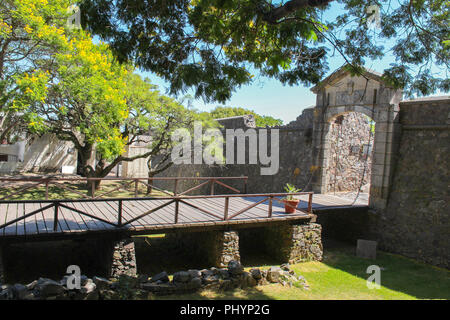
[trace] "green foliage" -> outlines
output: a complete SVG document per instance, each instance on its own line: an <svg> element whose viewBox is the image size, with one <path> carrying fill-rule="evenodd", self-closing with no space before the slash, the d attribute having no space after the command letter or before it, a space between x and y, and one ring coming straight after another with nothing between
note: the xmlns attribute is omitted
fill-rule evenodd
<svg viewBox="0 0 450 320"><path fill-rule="evenodd" d="M127 141L122 135L120 128L128 116L129 111L125 96L126 88L125 84L126 68L118 64L105 44L93 44L92 39L83 30L73 34L62 49L51 56L52 66L47 68L46 62L41 68L36 68L31 76L26 75L16 81L17 91L22 94L13 104L16 110L20 110L28 121L29 131L38 133L49 132L56 134L62 139L71 141L78 147L96 144L97 151L106 159L113 159L124 152L124 147Z"/></svg>
<svg viewBox="0 0 450 320"><path fill-rule="evenodd" d="M297 193L301 191L301 189L296 188L294 185L287 183L284 188L284 190L288 193ZM285 199L290 200L294 200L294 199L293 195L289 195L285 197L287 198Z"/></svg>
<svg viewBox="0 0 450 320"><path fill-rule="evenodd" d="M2 115L0 122L0 140L9 139L11 135L28 127L33 131L43 131L43 124L37 119L38 115L34 113L24 115L22 114L30 103L37 101L44 101L48 89L46 85L50 78L49 70L51 66L51 56L68 48L67 38L71 33L66 26L66 20L68 16L67 8L76 1L68 0L8 0L0 2L0 111Z"/></svg>
<svg viewBox="0 0 450 320"><path fill-rule="evenodd" d="M276 119L270 116L266 116L258 114L252 110L250 110L238 107L222 107L218 106L210 112L211 117L215 119L245 115L253 115L255 119L257 127L266 127L281 126L284 122L280 119Z"/></svg>
<svg viewBox="0 0 450 320"><path fill-rule="evenodd" d="M277 79L284 84L295 85L301 83L308 86L319 82L328 71L327 58L335 54L341 54L358 74L367 59L377 59L391 51L396 61L384 72L386 81L398 87L405 87L410 94L429 94L441 89L448 92L449 80L436 78L429 70L433 64L448 71L449 46L448 41L449 2L444 0L402 1L394 5L388 0L361 1L357 0L280 1L274 2L266 0L157 0L148 2L143 0L85 0L81 3L84 26L110 43L120 61L131 60L144 69L154 72L169 82L171 93L184 92L190 88L195 88L195 96L206 100L223 102L229 99L233 90L252 81L254 69L264 76ZM375 30L367 23L371 15L367 10L373 4L379 5L382 16L381 29ZM326 21L323 14L324 7L338 8L342 4L347 11L332 21Z"/></svg>
<svg viewBox="0 0 450 320"><path fill-rule="evenodd" d="M384 72L383 77L386 82L397 88L405 88L406 96L432 94L438 90L449 91L450 85L449 78L439 79L430 69L434 66L448 73L450 48L445 45L449 38L449 30L448 26L450 2L445 0L399 1L399 5L391 6L390 2L385 0L368 2L351 0L340 0L345 6L347 13L339 17L331 26L332 30L339 31L345 29L345 38L336 39L336 43L342 46L343 51L350 61L358 65L363 65L365 58L375 59L381 57L389 50L396 59ZM379 5L381 14L381 26L379 30L368 30L367 21L367 10L369 6L374 4ZM386 47L387 43L392 43L392 47ZM343 29L350 24L351 28Z"/></svg>
<svg viewBox="0 0 450 320"><path fill-rule="evenodd" d="M276 24L270 24L264 21L264 14L270 7L266 1L245 0L241 1L201 0L197 1L183 0L132 1L126 0L86 0L81 3L83 25L95 34L108 41L121 61L132 60L140 67L154 72L171 83L170 93L184 92L191 87L195 87L195 98L201 97L208 101L216 101L223 102L229 99L233 90L252 81L253 76L249 70L249 66L253 66L266 76L276 78L284 83L295 84L302 82L306 84L316 83L323 77L327 69L325 59L325 48L319 44L324 41L318 37L312 24L302 22L301 19L313 19L316 15L314 10L306 9L293 13L299 20L295 22ZM308 46L313 43L318 44L315 48Z"/></svg>
<svg viewBox="0 0 450 320"><path fill-rule="evenodd" d="M171 146L170 134L178 128L190 126L196 119L208 125L213 125L209 115L204 115L183 106L173 99L161 95L150 82L134 73L134 66L127 64L121 64L112 53L110 46L102 42L94 42L88 32L67 26L68 8L76 1L64 0L13 0L0 2L0 88L1 92L0 105L1 110L0 127L1 141L7 132L17 130L20 124L23 130L33 134L53 133L60 139L73 142L79 154L84 176L104 176L121 161L132 161L136 159L163 155L163 160L167 160ZM153 137L147 152L134 156L126 156L126 146L141 142L143 135ZM94 169L89 163L95 151L97 162Z"/></svg>

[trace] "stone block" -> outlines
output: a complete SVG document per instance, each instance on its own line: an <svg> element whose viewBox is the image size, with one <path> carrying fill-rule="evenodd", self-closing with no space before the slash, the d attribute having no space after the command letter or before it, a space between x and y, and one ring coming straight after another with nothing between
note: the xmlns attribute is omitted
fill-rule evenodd
<svg viewBox="0 0 450 320"><path fill-rule="evenodd" d="M169 278L167 273L166 271L162 271L164 272L159 273L151 278L150 282L155 282L159 281L165 283L169 282Z"/></svg>
<svg viewBox="0 0 450 320"><path fill-rule="evenodd" d="M375 241L359 239L357 241L356 256L369 259L376 259L376 254L377 242Z"/></svg>

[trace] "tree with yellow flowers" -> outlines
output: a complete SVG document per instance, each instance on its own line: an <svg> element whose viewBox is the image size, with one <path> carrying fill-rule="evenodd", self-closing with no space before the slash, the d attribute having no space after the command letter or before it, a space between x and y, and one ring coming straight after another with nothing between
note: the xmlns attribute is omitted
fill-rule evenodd
<svg viewBox="0 0 450 320"><path fill-rule="evenodd" d="M49 75L48 70L52 67L51 58L55 53L67 49L70 31L66 24L70 13L67 8L76 1L70 0L6 0L0 2L0 141L10 140L19 129L25 129L27 121L33 126L39 126L37 122L33 121L34 114L23 114L27 99L42 100L46 94L46 85ZM20 90L28 87L26 91Z"/></svg>
<svg viewBox="0 0 450 320"><path fill-rule="evenodd" d="M135 74L132 66L119 64L105 43L94 43L90 35L81 29L69 28L66 24L69 15L67 8L74 2L66 0L11 0L0 2L0 79L2 96L0 105L2 113L2 135L6 136L20 127L28 133L40 135L46 133L52 133L62 140L71 141L79 154L81 174L87 177L104 177L120 162L152 157L162 153L166 156L170 147L170 132L181 126L189 125L198 115L195 111L188 110L175 101L158 93L150 83ZM147 152L133 156L128 156L125 151L127 146L138 141L141 136L152 133L153 141Z"/></svg>

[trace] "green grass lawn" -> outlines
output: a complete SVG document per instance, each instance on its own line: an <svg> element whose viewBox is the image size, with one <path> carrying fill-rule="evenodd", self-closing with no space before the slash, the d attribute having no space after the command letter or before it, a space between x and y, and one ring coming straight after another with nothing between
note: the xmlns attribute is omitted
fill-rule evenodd
<svg viewBox="0 0 450 320"><path fill-rule="evenodd" d="M323 262L308 262L292 265L293 270L307 279L310 290L294 287L284 287L279 284L272 284L264 286L260 286L250 289L218 293L210 291L205 291L193 294L177 295L158 297L153 299L270 299L284 300L366 299L450 299L450 271L423 264L401 256L379 252L376 260L369 260L355 257L353 247L340 245L325 251ZM366 279L370 276L366 272L368 266L374 264L382 267L381 276L381 289L369 289L366 285ZM253 265L268 269L268 265Z"/></svg>

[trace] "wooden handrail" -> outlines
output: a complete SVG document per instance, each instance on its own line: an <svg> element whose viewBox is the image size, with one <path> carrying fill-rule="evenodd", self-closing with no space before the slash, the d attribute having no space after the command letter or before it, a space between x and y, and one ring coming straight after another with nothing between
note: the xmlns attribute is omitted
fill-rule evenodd
<svg viewBox="0 0 450 320"><path fill-rule="evenodd" d="M308 195L308 214L312 215L312 202L313 192L299 192L297 193L273 193L245 195L246 198L257 197L262 197L264 198L238 211L230 216L229 213L229 204L230 198L242 197L242 195L231 194L227 195L216 195L188 196L176 195L164 198L158 197L138 198L141 201L164 200L169 200L169 201L145 212L123 223L122 208L123 201L134 201L138 199L134 198L90 199L77 199L55 200L24 200L0 201L0 203L47 203L49 204L38 209L27 213L24 212L23 216L19 217L0 225L0 230L12 224L51 208L55 209L54 210L53 231L57 233L60 207L116 227L120 228L140 219L169 205L175 202L174 224L178 224L179 212L180 208L178 204L182 203L196 209L221 221L228 221L265 202L269 201L268 214L268 218L272 218L273 200L282 201L276 198L282 197L300 195ZM68 205L67 202L75 203L86 202L99 202L102 201L118 201L117 212L118 217L116 222L110 221ZM216 214L196 205L185 201L191 199L214 199L217 198L224 198L225 202L225 206L223 214L223 218ZM300 212L305 213L303 210L297 209Z"/></svg>
<svg viewBox="0 0 450 320"><path fill-rule="evenodd" d="M249 197L284 197L290 195L294 196L303 195L313 195L315 192L299 192L297 193L270 193L248 194L233 194L211 195L183 195L159 197L144 197L136 198L132 197L112 198L108 198L80 199L63 199L41 200L0 200L0 204L3 203L43 203L66 202L89 202L116 201L121 200L125 201L138 200L170 200L179 198L180 199L198 199L207 198L244 197L242 196Z"/></svg>

